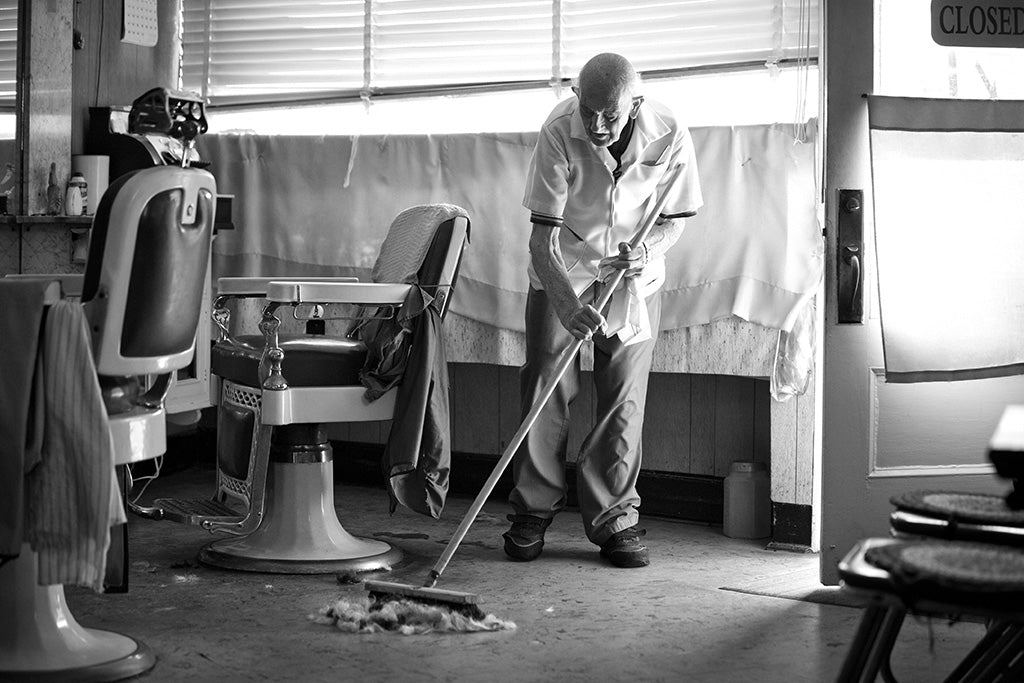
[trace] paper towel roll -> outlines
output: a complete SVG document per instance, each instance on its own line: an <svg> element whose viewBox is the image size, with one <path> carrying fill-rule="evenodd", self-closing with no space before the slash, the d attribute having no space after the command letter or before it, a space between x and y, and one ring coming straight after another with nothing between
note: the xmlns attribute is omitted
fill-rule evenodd
<svg viewBox="0 0 1024 683"><path fill-rule="evenodd" d="M87 199L86 214L94 215L98 206L101 198L108 186L109 180L109 156L103 155L73 155L71 162L71 172L81 172L87 183Z"/></svg>

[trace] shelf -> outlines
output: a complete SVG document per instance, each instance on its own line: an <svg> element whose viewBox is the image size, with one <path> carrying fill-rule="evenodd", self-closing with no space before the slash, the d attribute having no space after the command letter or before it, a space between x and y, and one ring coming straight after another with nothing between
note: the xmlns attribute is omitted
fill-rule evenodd
<svg viewBox="0 0 1024 683"><path fill-rule="evenodd" d="M30 229L34 226L45 227L49 226L86 229L91 228L94 215L71 216L23 215L0 215L0 225L6 224L11 226L24 225ZM224 230L235 230L231 215L233 195L218 195L217 200L217 213L213 228L215 233Z"/></svg>
<svg viewBox="0 0 1024 683"><path fill-rule="evenodd" d="M0 217L3 222L10 224L41 225L53 225L77 227L86 227L91 226L93 218L91 215L79 216L74 216L19 215L15 216L4 216Z"/></svg>

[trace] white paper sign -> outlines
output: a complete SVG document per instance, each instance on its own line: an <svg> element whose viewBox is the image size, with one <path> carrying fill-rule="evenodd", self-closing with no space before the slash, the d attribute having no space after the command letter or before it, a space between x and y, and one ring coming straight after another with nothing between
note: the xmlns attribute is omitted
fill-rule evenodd
<svg viewBox="0 0 1024 683"><path fill-rule="evenodd" d="M122 42L149 47L156 46L158 38L157 0L123 0L123 7Z"/></svg>

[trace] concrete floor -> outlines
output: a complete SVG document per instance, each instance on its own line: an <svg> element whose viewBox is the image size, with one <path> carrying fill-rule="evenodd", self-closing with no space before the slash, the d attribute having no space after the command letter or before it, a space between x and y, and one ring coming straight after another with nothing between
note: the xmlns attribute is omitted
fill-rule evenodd
<svg viewBox="0 0 1024 683"><path fill-rule="evenodd" d="M409 636L389 634L351 635L310 621L307 616L342 595L364 596L361 586L340 586L334 576L291 576L234 572L197 565L196 552L212 538L201 529L132 517L130 592L100 595L76 587L66 589L71 611L84 626L120 631L146 643L157 654L157 665L142 679L157 681L612 681L819 682L835 680L862 611L855 608L721 590L796 572L816 576L817 556L767 551L763 542L724 538L719 528L643 517L653 561L648 568L623 570L606 565L583 536L578 516L569 510L550 527L543 556L531 564L506 561L499 538L507 526L505 505L489 502L437 586L480 594L484 609L519 625L511 632ZM442 520L434 521L402 509L389 517L384 490L340 485L335 498L342 520L351 532L396 542L406 552L404 561L382 580L422 582L470 502L451 497ZM980 625L907 620L894 654L894 667L901 682L941 680L982 633ZM213 491L213 469L198 464L154 481L144 496L203 497Z"/></svg>

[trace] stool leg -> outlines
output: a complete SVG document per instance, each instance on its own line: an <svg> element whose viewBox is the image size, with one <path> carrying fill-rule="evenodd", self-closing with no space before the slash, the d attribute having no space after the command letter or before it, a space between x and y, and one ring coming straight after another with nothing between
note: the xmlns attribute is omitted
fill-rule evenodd
<svg viewBox="0 0 1024 683"><path fill-rule="evenodd" d="M896 607L889 607L886 612L875 644L870 653L864 672L870 676L866 681L874 681L880 671L884 671L884 677L886 681L892 681L892 676L890 662L890 655L904 620L906 613L904 609Z"/></svg>
<svg viewBox="0 0 1024 683"><path fill-rule="evenodd" d="M899 607L873 605L866 608L836 683L869 683L876 680L879 670L887 660L905 616L905 611Z"/></svg>
<svg viewBox="0 0 1024 683"><path fill-rule="evenodd" d="M1015 681L1024 680L1024 644L1018 642L1017 647L1013 655L1016 659L1012 659L1005 672L1004 681ZM1018 624L1014 627L1020 630L1024 630L1024 626Z"/></svg>
<svg viewBox="0 0 1024 683"><path fill-rule="evenodd" d="M967 676L986 656L988 652L1000 639L1005 637L1007 630L1014 626L1004 621L995 621L987 628L984 636L971 650L945 680L945 683L951 683L968 680Z"/></svg>
<svg viewBox="0 0 1024 683"><path fill-rule="evenodd" d="M1024 647L1024 628L1019 624L1010 623L1000 628L996 637L989 641L988 646L981 651L975 663L962 679L963 683L984 683L1000 681L1013 681L1018 679L1005 677L1006 670L1019 655ZM989 637L987 633L982 643Z"/></svg>

